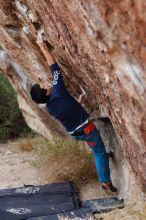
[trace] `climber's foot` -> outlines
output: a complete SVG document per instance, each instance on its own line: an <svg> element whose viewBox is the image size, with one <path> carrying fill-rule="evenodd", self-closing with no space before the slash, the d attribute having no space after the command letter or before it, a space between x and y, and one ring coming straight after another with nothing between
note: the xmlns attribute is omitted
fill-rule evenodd
<svg viewBox="0 0 146 220"><path fill-rule="evenodd" d="M112 192L117 192L117 189L113 186L111 182L103 182L101 185L101 189L104 190L106 190Z"/></svg>

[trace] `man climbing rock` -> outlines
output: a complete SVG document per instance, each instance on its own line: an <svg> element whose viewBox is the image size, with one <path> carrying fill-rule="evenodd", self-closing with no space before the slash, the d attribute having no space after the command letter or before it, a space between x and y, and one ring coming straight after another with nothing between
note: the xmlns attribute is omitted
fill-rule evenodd
<svg viewBox="0 0 146 220"><path fill-rule="evenodd" d="M69 134L77 140L86 141L91 149L93 153L95 161L97 173L98 173L99 180L101 183L101 189L106 190L113 192L117 192L117 190L112 184L110 176L109 161L105 148L104 144L101 137L94 124L90 122L88 113L84 109L79 102L78 102L70 95L65 86L63 80L58 64L55 61L48 49L45 45L43 41L42 32L39 32L37 37L37 41L36 41L47 60L49 67L50 65L51 72L53 76L53 82L51 87L46 83L42 85L37 84L33 85L30 92L32 98L34 102L39 103L45 103L49 113L61 122L66 129ZM81 102L81 96L80 99Z"/></svg>

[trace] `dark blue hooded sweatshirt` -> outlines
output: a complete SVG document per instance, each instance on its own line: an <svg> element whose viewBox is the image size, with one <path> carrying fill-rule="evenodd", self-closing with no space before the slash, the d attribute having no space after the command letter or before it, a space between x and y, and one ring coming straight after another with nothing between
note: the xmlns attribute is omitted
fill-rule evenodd
<svg viewBox="0 0 146 220"><path fill-rule="evenodd" d="M88 114L80 104L70 95L65 86L64 83L62 75L60 74L60 70L58 65L59 64L55 63L54 64L50 66L52 75L53 75L53 86L51 94L48 97L47 106L48 112L62 123L68 132L71 132L75 130L78 126L82 124L87 120L89 116Z"/></svg>

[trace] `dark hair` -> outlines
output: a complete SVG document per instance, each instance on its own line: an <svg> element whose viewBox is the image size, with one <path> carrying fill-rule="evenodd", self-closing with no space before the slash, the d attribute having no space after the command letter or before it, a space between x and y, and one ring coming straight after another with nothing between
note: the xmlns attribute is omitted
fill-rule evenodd
<svg viewBox="0 0 146 220"><path fill-rule="evenodd" d="M31 97L34 102L42 104L40 103L44 104L42 103L47 103L48 99L49 96L46 95L46 91L48 90L42 89L41 89L39 84L34 84L36 85L33 85L30 91Z"/></svg>

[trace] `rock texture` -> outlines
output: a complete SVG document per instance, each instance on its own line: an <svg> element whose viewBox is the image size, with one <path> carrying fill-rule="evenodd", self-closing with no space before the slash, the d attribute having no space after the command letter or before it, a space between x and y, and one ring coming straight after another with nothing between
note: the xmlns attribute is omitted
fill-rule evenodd
<svg viewBox="0 0 146 220"><path fill-rule="evenodd" d="M113 177L116 176L115 183L120 187L122 195L125 191L125 197L129 196L128 190L131 194L141 187L144 192L146 188L146 116L146 40L146 2L143 0L112 0L108 1L104 0L41 0L37 1L33 0L0 0L0 68L9 78L19 94L19 99L27 104L28 108L23 105L23 110L29 119L28 123L33 128L37 129L33 122L29 123L32 117L36 117L43 126L39 131L49 137L54 131L64 135L64 129L52 118L48 115L44 109L39 107L32 103L29 96L29 85L35 82L51 80L46 61L36 43L36 32L43 26L45 30L45 40L48 47L54 48L52 53L59 64L67 87L74 97L78 97L83 89L87 95L84 105L87 110L95 120L99 117L104 118L104 123L97 123L103 132L103 136L109 148L113 147L116 157L116 165L112 164L113 168Z"/></svg>

